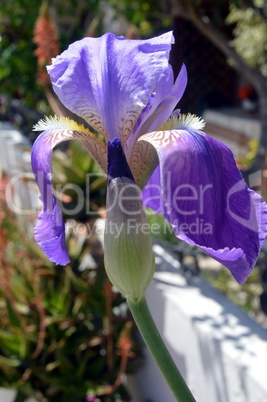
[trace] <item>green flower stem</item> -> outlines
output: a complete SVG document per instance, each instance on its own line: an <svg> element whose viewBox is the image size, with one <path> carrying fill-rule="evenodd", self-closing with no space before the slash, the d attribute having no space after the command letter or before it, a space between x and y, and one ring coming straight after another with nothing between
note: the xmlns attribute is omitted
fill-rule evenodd
<svg viewBox="0 0 267 402"><path fill-rule="evenodd" d="M136 302L129 298L127 300L130 310L142 336L150 352L157 364L175 397L178 402L196 402L188 387L173 360L158 331L147 305L145 297Z"/></svg>

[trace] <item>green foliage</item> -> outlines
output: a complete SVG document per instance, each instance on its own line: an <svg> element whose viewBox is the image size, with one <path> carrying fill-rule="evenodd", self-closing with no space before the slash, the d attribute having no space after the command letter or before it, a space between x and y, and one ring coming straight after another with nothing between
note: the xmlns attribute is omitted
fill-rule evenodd
<svg viewBox="0 0 267 402"><path fill-rule="evenodd" d="M28 394L43 402L84 402L86 395L98 395L101 401L106 402L128 400L127 391L122 387L120 378L124 373L124 368L131 354L130 348L132 344L131 335L132 322L127 317L123 318L118 312L125 301L119 293L113 291L107 278L103 263L103 250L95 229L95 218L99 216L98 210L105 205L106 178L90 155L77 142L72 141L66 150L57 151L54 158L55 188L59 187L70 199L73 204L79 201L75 192L65 190L65 185L73 184L82 190L90 190L88 205L94 212L94 216L88 216L86 208L79 211L79 216L69 209L66 214L71 224L67 233L67 245L71 258L71 263L65 267L58 267L46 260L42 252L34 241L26 236L18 226L16 221L0 196L0 222L2 230L0 234L1 248L0 257L0 386L18 389L18 400L23 401ZM123 349L123 339L125 339L127 348ZM68 201L62 205L67 209ZM89 173L91 182L86 179Z"/></svg>
<svg viewBox="0 0 267 402"><path fill-rule="evenodd" d="M99 264L97 269L87 269L79 272L80 255L74 258L73 266L57 267L41 257L36 246L19 231L9 213L5 211L5 216L2 222L6 244L6 252L1 252L0 289L0 386L17 388L21 395L33 395L41 401L70 402L82 401L87 394L100 394L107 384L113 384L118 374L121 358L118 354L117 345L120 335L127 325L127 321L109 311L108 300L112 298L112 307L119 306L124 302L120 295L112 292L108 285L103 265ZM82 250L90 251L92 245L87 238ZM122 388L116 391L123 397L127 395ZM115 400L115 394L104 399L108 401ZM111 358L112 368L108 366L107 358ZM79 241L74 235L72 241Z"/></svg>
<svg viewBox="0 0 267 402"><path fill-rule="evenodd" d="M37 67L36 58L33 53L36 47L33 41L34 28L42 2L34 1L30 3L24 0L15 0L11 2L8 0L2 0L0 10L0 81L1 93L13 97L18 97L24 100L25 104L29 107L33 107L43 113L48 113L48 108L44 108L43 100L45 97L43 89L33 78L36 77ZM65 49L72 41L80 39L84 36L86 28L97 11L98 4L98 0L89 0L77 3L71 0L61 0L57 2L48 1L52 16L57 26L60 44L62 49Z"/></svg>
<svg viewBox="0 0 267 402"><path fill-rule="evenodd" d="M263 75L267 75L267 61L266 57L267 41L267 20L259 13L259 9L263 9L263 2L254 0L254 7L240 8L233 4L232 5L227 20L228 24L235 24L235 27L233 31L234 35L233 44L238 52L250 66L259 70Z"/></svg>
<svg viewBox="0 0 267 402"><path fill-rule="evenodd" d="M11 2L7 0L1 1L0 16L0 82L1 92L10 96L18 96L27 99L28 106L34 106L38 98L38 93L41 94L42 90L32 91L33 87L32 77L36 75L36 61L33 55L34 45L32 41L33 29L35 21L38 15L40 2L33 2L30 7L24 0L18 0Z"/></svg>
<svg viewBox="0 0 267 402"><path fill-rule="evenodd" d="M168 242L172 244L178 244L179 241L175 235L172 227L165 219L162 214L156 214L153 210L149 209L147 209L147 213L146 215L148 224L149 224L151 232L151 234L154 238L158 240L162 240Z"/></svg>
<svg viewBox="0 0 267 402"><path fill-rule="evenodd" d="M244 169L251 165L257 153L259 144L258 140L254 139L251 139L248 144L248 151L246 154L239 158L238 163L241 169Z"/></svg>
<svg viewBox="0 0 267 402"><path fill-rule="evenodd" d="M203 277L222 293L226 295L229 299L248 313L255 317L259 312L259 296L262 291L262 288L259 279L259 271L256 267L250 275L245 283L241 286L236 282L228 269L223 268L218 270L207 270L203 269L202 272Z"/></svg>
<svg viewBox="0 0 267 402"><path fill-rule="evenodd" d="M0 85L2 94L23 99L26 105L33 108L44 114L49 114L49 108L44 106L45 93L42 87L36 83L37 62L34 53L36 47L33 41L34 28L42 2L34 2L30 4L24 0L2 0L0 10ZM51 17L56 26L61 50L66 49L70 43L80 39L89 33L97 36L102 35L107 28L102 25L107 11L99 0L86 0L77 2L73 0L60 0L56 2L49 0L48 3ZM161 13L157 3L150 0L143 2L136 0L129 2L125 0L118 1L108 0L107 4L114 8L114 19L119 19L121 15L126 22L126 26L134 25L134 33L140 36L148 36L163 29L169 24L170 19ZM119 33L126 34L126 32Z"/></svg>
<svg viewBox="0 0 267 402"><path fill-rule="evenodd" d="M99 209L105 207L106 195L106 176L95 161L81 145L81 144L75 141L71 141L68 147L65 151L61 150L54 151L53 160L53 180L57 195L60 195L62 208L66 216L77 219L81 221L87 220L93 217L99 217Z"/></svg>
<svg viewBox="0 0 267 402"><path fill-rule="evenodd" d="M162 12L160 5L157 1L151 0L142 1L138 0L134 0L130 2L123 0L118 1L116 0L109 0L108 2L115 10L117 15L122 15L129 23L134 25L135 29L135 33L139 36L150 36L165 29L170 26L171 20L170 16L167 15Z"/></svg>

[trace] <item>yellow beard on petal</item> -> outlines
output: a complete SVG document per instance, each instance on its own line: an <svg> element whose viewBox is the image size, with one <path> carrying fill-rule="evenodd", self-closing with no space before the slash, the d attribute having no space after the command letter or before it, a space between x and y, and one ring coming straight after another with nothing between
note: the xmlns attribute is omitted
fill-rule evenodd
<svg viewBox="0 0 267 402"><path fill-rule="evenodd" d="M92 137L96 137L94 133L93 133L82 124L77 123L76 121L67 117L63 116L51 116L47 117L47 115L44 119L40 120L37 124L33 126L33 131L41 131L59 129L65 129L82 132Z"/></svg>
<svg viewBox="0 0 267 402"><path fill-rule="evenodd" d="M51 117L46 117L38 122L33 128L34 131L46 131L45 141L49 143L52 148L64 141L71 140L78 140L92 156L98 163L105 173L107 169L107 148L105 142L98 138L98 136L93 133L82 124L77 123L76 121L64 116L49 116Z"/></svg>
<svg viewBox="0 0 267 402"><path fill-rule="evenodd" d="M201 130L205 127L205 123L203 119L193 114L189 113L187 114L181 114L180 113L178 117L172 117L164 124L159 127L158 130L159 131L178 129L191 129L196 131L200 131Z"/></svg>

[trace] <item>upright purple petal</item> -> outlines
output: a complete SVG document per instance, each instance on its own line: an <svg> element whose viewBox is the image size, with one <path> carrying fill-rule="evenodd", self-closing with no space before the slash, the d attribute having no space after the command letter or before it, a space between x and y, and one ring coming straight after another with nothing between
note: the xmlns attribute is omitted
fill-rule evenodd
<svg viewBox="0 0 267 402"><path fill-rule="evenodd" d="M145 107L140 117L140 125L136 129L132 135L135 136L135 142L142 135L157 130L159 126L163 124L167 121L183 95L187 84L187 71L185 65L182 65L181 69L175 82L173 76L173 71L171 66L169 66L169 70L166 70L164 75L161 76L157 84L156 91L153 101L149 109Z"/></svg>
<svg viewBox="0 0 267 402"><path fill-rule="evenodd" d="M260 196L248 188L243 180L239 171L236 166L232 153L228 147L200 132L189 130L170 131L153 133L141 137L149 142L156 148L159 159L159 166L154 172L143 193L143 197L145 204L158 212L163 213L165 217L173 227L177 237L191 244L196 245L227 267L239 283L243 283L246 279L254 266L265 237L267 233L267 206Z"/></svg>
<svg viewBox="0 0 267 402"><path fill-rule="evenodd" d="M146 108L142 112L139 118L135 129L128 140L126 154L129 160L131 160L131 169L138 172L135 178L137 183L139 184L138 176L145 176L151 172L148 165L150 161L147 158L147 150L143 149L138 142L138 138L144 134L155 131L168 120L174 109L184 93L187 83L187 71L185 65L183 65L174 84L173 81L173 72L171 66L165 75L160 78L156 89L156 93L154 94ZM136 160L138 160L138 165L143 162L144 168L142 173L135 165ZM153 162L151 168L153 172L155 167ZM138 158L138 153L142 152Z"/></svg>
<svg viewBox="0 0 267 402"><path fill-rule="evenodd" d="M83 118L101 134L110 139L117 137L125 143L133 129L142 110L147 104L159 79L169 68L168 58L174 36L170 32L158 37L145 40L127 40L110 33L104 35L100 38L85 38L69 46L67 50L53 60L53 64L48 69L54 89L62 103L69 109Z"/></svg>

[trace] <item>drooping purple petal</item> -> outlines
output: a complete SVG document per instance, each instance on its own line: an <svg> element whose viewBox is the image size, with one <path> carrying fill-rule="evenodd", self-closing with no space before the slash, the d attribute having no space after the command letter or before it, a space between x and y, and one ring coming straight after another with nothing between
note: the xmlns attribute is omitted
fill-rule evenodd
<svg viewBox="0 0 267 402"><path fill-rule="evenodd" d="M118 37L110 33L104 35L100 38L85 38L69 46L67 50L53 60L53 64L48 69L54 89L62 103L69 109L83 118L101 134L110 139L119 137L124 145L132 130L142 110L147 104L160 77L169 71L168 57L173 41L173 36L171 32L158 37L145 40L126 40L122 37Z"/></svg>
<svg viewBox="0 0 267 402"><path fill-rule="evenodd" d="M74 122L63 120L50 119L38 125L38 127L50 125L56 127L59 123L66 127L61 129L57 128L49 129L45 131L38 137L33 146L31 155L32 163L32 167L41 196L41 200L43 203L43 208L38 218L38 222L35 228L35 238L39 246L50 260L60 265L64 265L68 263L69 259L65 241L65 228L61 211L53 194L52 179L52 167L51 165L52 151L55 146L64 141L76 139L90 152L103 169L106 169L106 151L103 144L96 138L92 136L88 130L78 131L74 128L83 128Z"/></svg>
<svg viewBox="0 0 267 402"><path fill-rule="evenodd" d="M65 265L70 261L66 247L65 236L65 227L61 211L53 194L53 188L51 179L52 175L51 165L52 151L53 147L49 140L50 136L50 132L46 131L39 136L33 145L31 157L32 159L32 167L35 178L41 194L40 198L43 203L43 207L38 217L38 222L35 228L35 239L37 243L47 256L47 258L59 265Z"/></svg>
<svg viewBox="0 0 267 402"><path fill-rule="evenodd" d="M239 283L243 283L247 278L255 263L267 232L267 207L261 197L246 186L236 165L231 151L228 147L202 133L189 130L177 130L153 133L141 137L149 142L156 148L159 159L159 165L151 177L143 193L145 205L164 215L173 227L177 237L191 244L196 245L227 267Z"/></svg>
<svg viewBox="0 0 267 402"><path fill-rule="evenodd" d="M40 248L43 250L48 259L55 263L59 265L66 265L70 261L67 250L66 246L65 237L65 226L63 220L61 211L54 197L53 196L52 203L52 208L47 209L43 208L38 217L38 221L34 229L35 239ZM49 185L48 184L44 182L45 185ZM40 199L43 201L43 198Z"/></svg>

